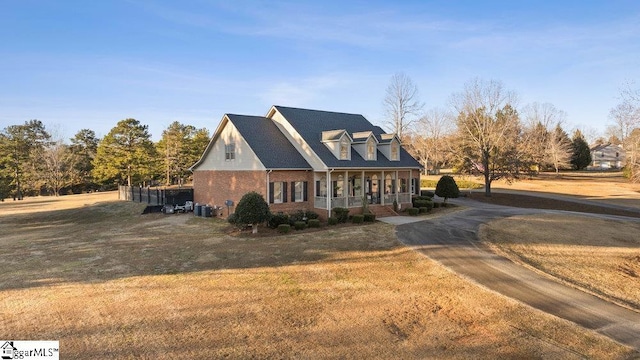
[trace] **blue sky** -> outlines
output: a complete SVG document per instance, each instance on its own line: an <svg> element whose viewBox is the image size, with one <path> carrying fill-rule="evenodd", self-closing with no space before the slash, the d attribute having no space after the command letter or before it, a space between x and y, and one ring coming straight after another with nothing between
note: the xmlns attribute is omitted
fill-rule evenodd
<svg viewBox="0 0 640 360"><path fill-rule="evenodd" d="M37 118L66 138L87 127L103 137L120 119L132 117L147 125L156 141L165 127L175 120L213 131L224 113L264 115L272 104L364 114L372 123L384 124L383 95L393 73L404 72L417 84L425 108L446 107L451 94L462 90L464 83L475 77L498 80L519 94L521 107L531 102L549 102L568 113L566 128L605 132L609 111L618 101L619 88L627 81L640 82L640 1L314 1L167 1L133 0L88 1L0 0L0 128Z"/></svg>

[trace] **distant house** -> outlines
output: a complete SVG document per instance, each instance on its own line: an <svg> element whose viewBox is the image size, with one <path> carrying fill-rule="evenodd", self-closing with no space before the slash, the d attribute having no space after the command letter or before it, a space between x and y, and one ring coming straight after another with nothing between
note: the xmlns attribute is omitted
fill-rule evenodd
<svg viewBox="0 0 640 360"><path fill-rule="evenodd" d="M235 205L246 192L255 191L263 195L270 205L271 212L292 212L298 210L313 210L325 218L331 215L331 209L338 207L351 208L351 214L360 212L365 201L371 208L392 206L394 202L407 207L411 202L411 195L419 193L419 177L421 166L402 146L398 135L385 133L381 128L373 125L361 115L277 106L273 106L264 117L228 114L224 115L202 157L192 168L194 176L194 201L201 204L222 205L228 200L232 200Z"/></svg>
<svg viewBox="0 0 640 360"><path fill-rule="evenodd" d="M600 170L609 169L621 169L625 163L625 152L621 146L608 143L609 144L601 144L593 146L590 150L592 159L592 162L590 168L595 170L602 169Z"/></svg>

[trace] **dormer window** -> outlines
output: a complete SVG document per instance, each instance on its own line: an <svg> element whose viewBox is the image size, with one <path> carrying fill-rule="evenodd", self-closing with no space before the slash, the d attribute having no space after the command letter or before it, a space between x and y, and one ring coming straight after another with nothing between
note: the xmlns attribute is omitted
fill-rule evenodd
<svg viewBox="0 0 640 360"><path fill-rule="evenodd" d="M348 160L349 158L349 151L350 143L347 137L345 136L344 135L340 141L340 160Z"/></svg>
<svg viewBox="0 0 640 360"><path fill-rule="evenodd" d="M375 151L376 153L375 143L372 137L367 142L367 160L375 160Z"/></svg>
<svg viewBox="0 0 640 360"><path fill-rule="evenodd" d="M399 144L395 141L394 140L391 144L391 153L390 160L395 161L399 160Z"/></svg>

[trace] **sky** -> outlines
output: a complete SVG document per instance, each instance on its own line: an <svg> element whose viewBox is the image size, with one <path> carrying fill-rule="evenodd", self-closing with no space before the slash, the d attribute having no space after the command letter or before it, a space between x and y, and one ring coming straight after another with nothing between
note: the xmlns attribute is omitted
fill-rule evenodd
<svg viewBox="0 0 640 360"><path fill-rule="evenodd" d="M134 118L147 125L155 141L173 120L214 131L225 113L265 116L271 105L277 105L362 114L377 126L385 124L384 96L393 73L403 72L417 85L424 109L449 108L451 94L462 91L465 83L473 79L497 80L518 94L520 108L531 102L550 103L567 113L565 129L583 128L591 136L602 134L611 122L608 111L618 103L620 90L629 81L640 87L640 2L635 0L499 1L229 1L111 0L107 1L63 0L0 0L0 128L38 118L55 134L68 140L80 129L90 128L101 138L122 119Z"/></svg>

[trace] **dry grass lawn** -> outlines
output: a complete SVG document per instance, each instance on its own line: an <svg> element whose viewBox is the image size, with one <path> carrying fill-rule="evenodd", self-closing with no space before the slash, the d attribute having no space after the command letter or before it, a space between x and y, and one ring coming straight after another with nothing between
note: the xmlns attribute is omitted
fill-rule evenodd
<svg viewBox="0 0 640 360"><path fill-rule="evenodd" d="M494 249L513 260L530 265L548 274L599 295L640 311L640 222L616 221L569 215L560 216L554 215L520 216L495 221L481 226L480 239L491 243Z"/></svg>
<svg viewBox="0 0 640 360"><path fill-rule="evenodd" d="M60 339L61 359L106 358L386 358L631 358L640 354L595 333L517 303L465 281L434 262L406 248L397 241L392 226L380 223L346 228L331 227L318 232L298 232L285 236L253 238L228 236L225 222L186 215L141 214L141 205L114 201L114 193L68 196L57 199L38 198L0 204L0 263L3 270L0 274L0 339Z"/></svg>

